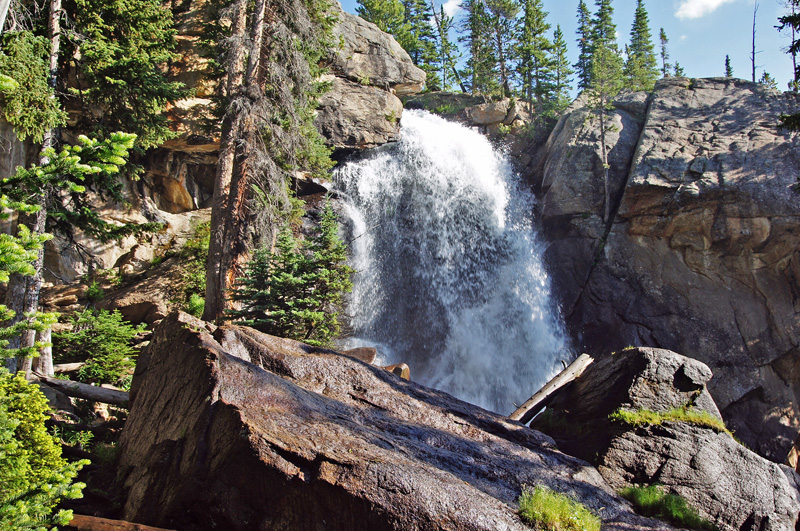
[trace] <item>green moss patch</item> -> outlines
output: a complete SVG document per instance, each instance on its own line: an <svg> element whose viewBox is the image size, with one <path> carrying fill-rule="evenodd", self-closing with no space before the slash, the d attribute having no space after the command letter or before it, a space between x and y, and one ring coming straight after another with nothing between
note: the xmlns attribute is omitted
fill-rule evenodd
<svg viewBox="0 0 800 531"><path fill-rule="evenodd" d="M684 498L676 495L666 493L656 485L645 487L628 487L621 490L620 495L631 502L640 514L661 519L678 527L683 528L716 531L717 527L712 523L700 517L696 510L689 506Z"/></svg>
<svg viewBox="0 0 800 531"><path fill-rule="evenodd" d="M601 525L600 519L594 515L583 505L577 501L563 494L555 492L543 486L537 486L533 490L525 489L518 499L519 513L523 520L535 529L545 531L600 531Z"/></svg>
<svg viewBox="0 0 800 531"><path fill-rule="evenodd" d="M619 409L608 417L613 421L619 421L633 426L650 425L659 425L665 422L685 422L712 429L720 433L732 434L727 428L722 420L706 411L688 407L682 407L663 412L656 412L645 409L641 409L633 411L623 409Z"/></svg>

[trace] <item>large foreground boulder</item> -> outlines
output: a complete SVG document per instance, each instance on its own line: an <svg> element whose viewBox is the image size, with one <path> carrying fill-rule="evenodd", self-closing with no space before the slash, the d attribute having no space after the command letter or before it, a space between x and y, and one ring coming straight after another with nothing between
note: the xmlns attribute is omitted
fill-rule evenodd
<svg viewBox="0 0 800 531"><path fill-rule="evenodd" d="M516 500L524 485L543 485L573 495L601 517L607 529L670 529L664 524L635 515L586 462L561 454L547 436L449 396L407 381L350 357L237 327L216 328L183 314L171 314L160 324L147 351L141 357L131 391L132 407L120 445L120 477L126 498L123 515L129 520L176 529L277 530L528 530L516 514Z"/></svg>
<svg viewBox="0 0 800 531"><path fill-rule="evenodd" d="M553 435L560 447L569 453L593 461L605 479L616 489L632 485L660 484L687 499L703 517L712 521L722 530L793 530L800 510L800 493L796 487L797 475L792 469L770 462L744 447L728 433L700 424L681 421L666 421L636 425L612 420L610 416L620 409L635 413L645 410L661 414L677 411L686 411L704 416L704 421L722 420L706 385L712 375L708 367L697 361L666 350L647 348L631 348L604 358L589 366L578 379L556 393L545 412L534 420L532 426Z"/></svg>

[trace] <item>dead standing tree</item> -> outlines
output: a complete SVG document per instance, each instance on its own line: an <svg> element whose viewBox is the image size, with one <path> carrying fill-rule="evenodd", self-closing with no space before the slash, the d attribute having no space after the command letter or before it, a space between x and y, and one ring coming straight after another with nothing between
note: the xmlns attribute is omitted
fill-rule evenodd
<svg viewBox="0 0 800 531"><path fill-rule="evenodd" d="M330 31L335 21L328 13L330 5L326 0L257 0L252 6L243 0L236 0L228 11L231 33L224 43L225 103L220 156L212 205L211 234L207 267L206 297L203 318L209 321L221 321L230 305L228 294L242 270L253 244L271 242L284 217L292 210L288 183L294 171L304 168L310 145L315 142L316 130L310 130L313 105L320 89L315 79L319 69L317 64L330 44Z"/></svg>

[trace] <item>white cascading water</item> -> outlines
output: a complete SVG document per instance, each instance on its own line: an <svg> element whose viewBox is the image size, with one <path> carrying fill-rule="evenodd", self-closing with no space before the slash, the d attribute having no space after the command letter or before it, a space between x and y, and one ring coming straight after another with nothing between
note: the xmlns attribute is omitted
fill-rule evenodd
<svg viewBox="0 0 800 531"><path fill-rule="evenodd" d="M413 380L506 415L543 385L570 355L560 319L550 295L549 280L540 260L540 248L532 229L533 196L523 188L505 156L493 149L485 137L477 132L421 111L404 111L399 142L372 151L366 158L346 164L335 173L335 186L343 202L355 276L353 292L348 307L352 332L347 346L375 345L384 364L406 362L411 366Z"/></svg>

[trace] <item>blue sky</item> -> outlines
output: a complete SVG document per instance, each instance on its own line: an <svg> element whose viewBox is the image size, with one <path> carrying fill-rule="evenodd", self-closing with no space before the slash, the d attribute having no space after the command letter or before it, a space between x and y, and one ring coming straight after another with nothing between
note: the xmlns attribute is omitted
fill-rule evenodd
<svg viewBox="0 0 800 531"><path fill-rule="evenodd" d="M724 61L726 54L730 55L734 76L747 79L751 78L751 65L750 58L754 0L645 0L654 41L657 46L659 28L663 27L670 42L668 47L672 62L678 61L690 77L715 77L724 75ZM782 50L790 43L790 36L781 34L776 30L777 18L786 10L781 5L781 0L759 0L756 28L757 78L766 71L776 78L780 89L784 90L792 75L791 57ZM549 14L548 21L554 27L560 23L567 39L571 58L574 63L577 55L575 36L578 0L542 0ZM614 0L615 17L621 44L628 42L636 1L632 0ZM345 11L355 13L356 0L341 0ZM460 0L448 0L446 6L458 16ZM586 0L590 10L595 11L594 0ZM443 0L436 0L438 6Z"/></svg>

